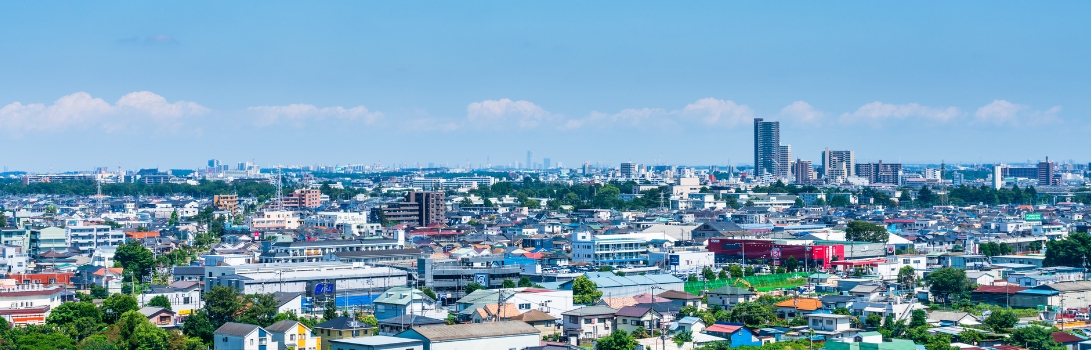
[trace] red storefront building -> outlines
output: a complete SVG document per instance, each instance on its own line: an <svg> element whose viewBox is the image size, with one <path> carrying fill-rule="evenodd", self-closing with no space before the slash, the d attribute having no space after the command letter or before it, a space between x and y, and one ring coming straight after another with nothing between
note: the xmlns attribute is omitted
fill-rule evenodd
<svg viewBox="0 0 1091 350"><path fill-rule="evenodd" d="M829 269L833 261L844 261L844 245L811 245L779 244L771 240L716 238L710 238L707 242L707 249L715 254L715 263L741 263L744 255L747 261L752 262L756 260L762 263L772 263L778 266L790 257L794 257L801 265L817 266L823 269Z"/></svg>

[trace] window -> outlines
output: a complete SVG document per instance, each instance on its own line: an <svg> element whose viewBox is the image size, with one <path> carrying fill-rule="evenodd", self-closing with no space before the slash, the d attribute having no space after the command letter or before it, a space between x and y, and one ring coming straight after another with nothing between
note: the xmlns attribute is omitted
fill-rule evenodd
<svg viewBox="0 0 1091 350"><path fill-rule="evenodd" d="M628 319L624 319L624 317L622 320L622 324L628 324Z"/></svg>
<svg viewBox="0 0 1091 350"><path fill-rule="evenodd" d="M519 303L518 308L522 310L526 310L531 308L531 304L529 303L523 303L525 304L520 304Z"/></svg>
<svg viewBox="0 0 1091 350"><path fill-rule="evenodd" d="M255 342L254 339L250 339L250 345L254 345Z"/></svg>
<svg viewBox="0 0 1091 350"><path fill-rule="evenodd" d="M294 334L290 334L289 339L291 341L295 341L296 339L296 335Z"/></svg>
<svg viewBox="0 0 1091 350"><path fill-rule="evenodd" d="M228 338L227 337L223 337L222 340L222 342L227 342L228 340Z"/></svg>
<svg viewBox="0 0 1091 350"><path fill-rule="evenodd" d="M592 324L593 320L594 319L589 318L582 320L584 321L583 324Z"/></svg>

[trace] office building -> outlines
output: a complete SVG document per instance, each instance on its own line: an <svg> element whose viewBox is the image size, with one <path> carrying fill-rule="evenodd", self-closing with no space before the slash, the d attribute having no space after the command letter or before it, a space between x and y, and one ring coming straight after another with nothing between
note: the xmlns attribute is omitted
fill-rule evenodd
<svg viewBox="0 0 1091 350"><path fill-rule="evenodd" d="M791 168L791 164L792 154L790 145L780 145L779 147L777 167L777 177L781 179L788 179L792 177Z"/></svg>
<svg viewBox="0 0 1091 350"><path fill-rule="evenodd" d="M811 161L798 159L792 164L792 173L794 177L794 183L802 185L811 183L815 178Z"/></svg>
<svg viewBox="0 0 1091 350"><path fill-rule="evenodd" d="M549 158L544 158L543 161L543 168L546 169L550 169L551 167L551 159Z"/></svg>
<svg viewBox="0 0 1091 350"><path fill-rule="evenodd" d="M407 192L403 202L389 203L382 207L372 209L372 220L380 223L384 220L413 224L420 226L427 226L431 224L445 222L446 207L443 192Z"/></svg>
<svg viewBox="0 0 1091 350"><path fill-rule="evenodd" d="M533 168L532 163L532 152L528 150L527 152L525 168L527 169L531 169Z"/></svg>
<svg viewBox="0 0 1091 350"><path fill-rule="evenodd" d="M777 175L780 148L779 129L779 122L766 122L761 118L754 118L754 157L755 175L759 177L765 174Z"/></svg>
<svg viewBox="0 0 1091 350"><path fill-rule="evenodd" d="M838 151L827 148L822 153L822 165L825 179L827 183L836 184L843 183L848 177L855 176L854 167L854 151Z"/></svg>
<svg viewBox="0 0 1091 350"><path fill-rule="evenodd" d="M216 159L211 159L207 161L208 168L213 169L218 169L220 166L220 161Z"/></svg>
<svg viewBox="0 0 1091 350"><path fill-rule="evenodd" d="M621 176L624 178L632 178L639 177L641 173L641 166L639 163L627 162L622 162L620 168Z"/></svg>
<svg viewBox="0 0 1091 350"><path fill-rule="evenodd" d="M881 160L877 163L871 163L857 164L855 167L855 175L868 179L870 184L880 184L901 185L902 173L902 165L899 163L884 163Z"/></svg>
<svg viewBox="0 0 1091 350"><path fill-rule="evenodd" d="M1059 184L1059 179L1055 177L1055 163L1049 161L1048 156L1044 162L1039 162L1036 170L1036 177L1037 177L1039 186L1054 186Z"/></svg>
<svg viewBox="0 0 1091 350"><path fill-rule="evenodd" d="M1030 179L1038 179L1038 167L1003 167L1001 171L1002 171L1002 177L1010 177Z"/></svg>

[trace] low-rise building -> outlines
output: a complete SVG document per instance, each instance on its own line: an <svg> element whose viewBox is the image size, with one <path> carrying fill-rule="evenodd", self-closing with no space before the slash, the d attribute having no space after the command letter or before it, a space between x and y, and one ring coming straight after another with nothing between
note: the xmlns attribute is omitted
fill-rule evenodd
<svg viewBox="0 0 1091 350"><path fill-rule="evenodd" d="M334 340L369 336L376 332L374 328L351 317L341 316L314 326L314 334L321 338L321 349L330 349L330 341Z"/></svg>
<svg viewBox="0 0 1091 350"><path fill-rule="evenodd" d="M289 348L297 350L318 350L321 343L321 337L313 334L311 329L297 321L287 320L283 320L264 328L271 334L273 340L277 342L278 350L285 350Z"/></svg>
<svg viewBox="0 0 1091 350"><path fill-rule="evenodd" d="M343 350L424 350L424 341L415 339L380 335L369 337L341 339L333 340L329 342L330 349Z"/></svg>
<svg viewBox="0 0 1091 350"><path fill-rule="evenodd" d="M583 342L588 342L608 335L616 328L615 315L618 309L602 306L587 306L568 311L562 314L565 335L569 337L571 343L576 344Z"/></svg>
<svg viewBox="0 0 1091 350"><path fill-rule="evenodd" d="M804 316L808 321L808 325L813 331L817 335L823 336L827 340L842 338L851 338L864 330L853 328L851 324L852 316L832 314L816 314L812 313Z"/></svg>
<svg viewBox="0 0 1091 350"><path fill-rule="evenodd" d="M755 300L757 297L756 293L744 288L729 286L725 286L716 289L710 290L705 293L708 299L707 304L710 307L714 305L726 310L733 308L737 304L743 302L749 302Z"/></svg>
<svg viewBox="0 0 1091 350"><path fill-rule="evenodd" d="M402 338L422 340L423 344L423 350L494 349L520 349L540 345L541 337L539 330L529 324L519 321L507 321L476 324L462 324L415 328L401 333L397 336Z"/></svg>
<svg viewBox="0 0 1091 350"><path fill-rule="evenodd" d="M228 322L223 325L214 331L213 341L215 350L270 350L279 348L277 342L273 340L271 334L261 327L256 325Z"/></svg>

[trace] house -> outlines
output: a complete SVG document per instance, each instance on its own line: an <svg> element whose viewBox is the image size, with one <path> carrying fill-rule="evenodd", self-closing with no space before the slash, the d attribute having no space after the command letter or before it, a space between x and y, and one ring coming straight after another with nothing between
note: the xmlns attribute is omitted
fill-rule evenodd
<svg viewBox="0 0 1091 350"><path fill-rule="evenodd" d="M708 299L707 304L710 307L714 305L719 306L723 309L727 310L731 309L735 305L741 302L749 302L755 300L758 296L753 292L744 288L729 286L725 286L716 289L710 290L705 293Z"/></svg>
<svg viewBox="0 0 1091 350"><path fill-rule="evenodd" d="M474 309L470 316L470 321L473 323L477 323L497 321L510 321L521 315L516 304L505 303L501 305L495 304L486 304L481 307Z"/></svg>
<svg viewBox="0 0 1091 350"><path fill-rule="evenodd" d="M932 311L927 314L927 322L933 325L942 327L955 325L960 326L969 326L982 324L982 320L975 316L965 312L941 311Z"/></svg>
<svg viewBox="0 0 1091 350"><path fill-rule="evenodd" d="M628 306L618 310L615 314L617 329L623 330L630 333L640 327L647 329L659 329L660 325L661 315L649 306Z"/></svg>
<svg viewBox="0 0 1091 350"><path fill-rule="evenodd" d="M169 309L161 307L144 307L138 310L143 315L153 324L161 328L177 328L176 319L176 313Z"/></svg>
<svg viewBox="0 0 1091 350"><path fill-rule="evenodd" d="M445 320L409 314L411 315L403 315L381 320L378 321L379 331L379 335L389 336L393 336L406 330L418 327L423 327L441 325L447 325Z"/></svg>
<svg viewBox="0 0 1091 350"><path fill-rule="evenodd" d="M610 334L615 327L615 314L618 310L609 307L601 306L587 306L562 313L562 317L565 335L569 337L571 342L578 345L580 341L590 341Z"/></svg>
<svg viewBox="0 0 1091 350"><path fill-rule="evenodd" d="M524 322L538 329L542 335L551 335L560 333L560 328L557 321L560 319L549 314L538 310L532 309L514 318L516 320Z"/></svg>
<svg viewBox="0 0 1091 350"><path fill-rule="evenodd" d="M732 348L744 346L761 346L762 342L759 340L754 332L740 323L718 322L705 328L703 333L729 340Z"/></svg>
<svg viewBox="0 0 1091 350"><path fill-rule="evenodd" d="M700 318L692 316L688 316L672 323L669 330L672 333L688 331L694 334L702 333L705 328L704 322Z"/></svg>
<svg viewBox="0 0 1091 350"><path fill-rule="evenodd" d="M702 297L700 296L681 291L668 290L657 295L658 296L669 300L682 307L691 306L700 308Z"/></svg>
<svg viewBox="0 0 1091 350"><path fill-rule="evenodd" d="M836 310L838 308L848 308L855 299L855 297L848 295L825 295L820 297L823 307L823 309L830 311Z"/></svg>
<svg viewBox="0 0 1091 350"><path fill-rule="evenodd" d="M819 335L828 340L842 338L851 338L864 330L853 328L851 324L852 316L832 314L809 314L804 316L808 321L808 325L813 331L815 335Z"/></svg>
<svg viewBox="0 0 1091 350"><path fill-rule="evenodd" d="M364 323L357 321L355 318L342 316L335 318L314 326L314 333L321 338L321 349L329 349L329 340L352 338L367 336L373 334L374 328Z"/></svg>
<svg viewBox="0 0 1091 350"><path fill-rule="evenodd" d="M819 299L809 298L793 298L775 304L777 315L782 318L792 318L811 313L821 308L822 308L822 303Z"/></svg>
<svg viewBox="0 0 1091 350"><path fill-rule="evenodd" d="M228 322L223 325L214 331L213 341L215 350L266 350L278 348L277 342L273 340L271 336L266 330L261 327L256 325Z"/></svg>
<svg viewBox="0 0 1091 350"><path fill-rule="evenodd" d="M321 342L321 337L313 334L310 328L297 321L287 320L283 320L264 328L272 335L272 339L278 343L278 350L284 350L288 348L292 348L296 350L319 350L319 345Z"/></svg>
<svg viewBox="0 0 1091 350"><path fill-rule="evenodd" d="M998 277L998 273L990 271L966 271L967 280L972 283L981 286L985 286L994 285Z"/></svg>
<svg viewBox="0 0 1091 350"><path fill-rule="evenodd" d="M414 288L406 287L395 287L387 290L381 294L374 300L375 310L375 317L378 319L385 319L408 314L414 314L423 315L428 311L428 313L434 313L436 306L436 300L423 293L423 292Z"/></svg>
<svg viewBox="0 0 1091 350"><path fill-rule="evenodd" d="M1059 331L1051 333L1053 340L1060 344L1064 346L1069 350L1077 350L1081 347L1077 344L1089 340L1073 334Z"/></svg>
<svg viewBox="0 0 1091 350"><path fill-rule="evenodd" d="M831 339L826 341L825 346L827 350L859 350L863 349L876 350L916 350L917 348L913 341L904 339L893 339L888 342L882 340L882 336L877 332L864 332L855 337L847 338ZM1019 348L1011 347L1013 350Z"/></svg>
<svg viewBox="0 0 1091 350"><path fill-rule="evenodd" d="M415 339L423 341L423 350L494 349L521 349L541 345L541 336L538 329L526 323L519 321L505 321L475 324L462 324L415 328L398 334L398 338Z"/></svg>
<svg viewBox="0 0 1091 350"><path fill-rule="evenodd" d="M4 308L0 309L0 319L5 320L10 326L39 325L44 325L46 317L50 309L50 305L41 305L39 306L20 307L10 308Z"/></svg>
<svg viewBox="0 0 1091 350"><path fill-rule="evenodd" d="M819 285L836 285L840 277L836 275L832 274L824 273L816 273L808 276L808 283Z"/></svg>
<svg viewBox="0 0 1091 350"><path fill-rule="evenodd" d="M857 301L873 301L881 298L887 291L886 287L881 284L860 284L849 290L850 294L855 297Z"/></svg>
<svg viewBox="0 0 1091 350"><path fill-rule="evenodd" d="M424 350L424 342L420 340L380 335L371 337L340 339L330 341L331 349L344 350Z"/></svg>
<svg viewBox="0 0 1091 350"><path fill-rule="evenodd" d="M274 292L274 297L278 303L278 313L293 313L297 315L302 315L302 305L303 295L302 293L282 292Z"/></svg>

